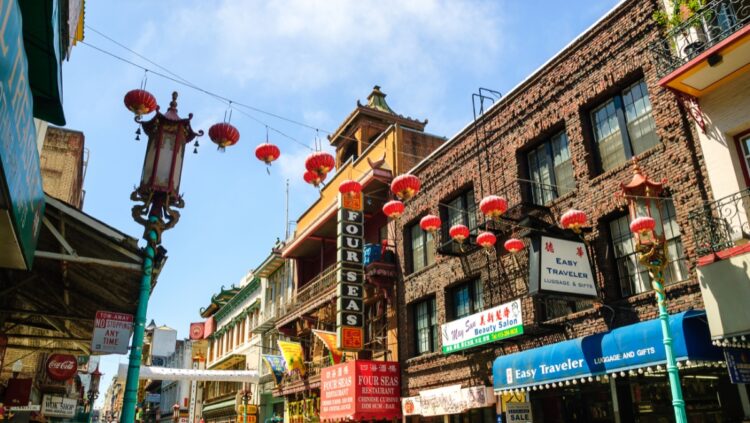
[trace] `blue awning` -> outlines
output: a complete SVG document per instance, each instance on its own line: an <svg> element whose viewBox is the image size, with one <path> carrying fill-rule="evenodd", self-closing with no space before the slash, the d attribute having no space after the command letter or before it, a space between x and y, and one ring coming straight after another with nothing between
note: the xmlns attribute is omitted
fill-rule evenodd
<svg viewBox="0 0 750 423"><path fill-rule="evenodd" d="M513 389L583 377L593 376L666 363L660 319L654 319L615 329L609 332L579 338L499 357L494 361L493 368L494 390ZM670 325L673 342L673 351L677 360L718 361L722 359L721 351L712 345L704 311L689 311L669 316Z"/></svg>

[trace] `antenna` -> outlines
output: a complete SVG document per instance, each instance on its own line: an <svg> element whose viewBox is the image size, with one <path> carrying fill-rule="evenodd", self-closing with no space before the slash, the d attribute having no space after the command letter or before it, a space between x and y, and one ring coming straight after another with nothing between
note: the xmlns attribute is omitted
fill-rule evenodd
<svg viewBox="0 0 750 423"><path fill-rule="evenodd" d="M286 195L285 206L285 243L289 238L289 180L287 177L286 182L286 190L285 197Z"/></svg>

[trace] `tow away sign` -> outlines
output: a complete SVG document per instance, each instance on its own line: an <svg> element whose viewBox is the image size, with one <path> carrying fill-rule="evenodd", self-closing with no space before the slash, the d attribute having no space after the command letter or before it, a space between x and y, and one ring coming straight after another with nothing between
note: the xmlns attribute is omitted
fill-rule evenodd
<svg viewBox="0 0 750 423"><path fill-rule="evenodd" d="M116 354L126 354L128 349L128 343L132 330L134 320L133 315L122 313L103 311L98 311L96 314L94 330L92 340L92 352L96 352Z"/></svg>

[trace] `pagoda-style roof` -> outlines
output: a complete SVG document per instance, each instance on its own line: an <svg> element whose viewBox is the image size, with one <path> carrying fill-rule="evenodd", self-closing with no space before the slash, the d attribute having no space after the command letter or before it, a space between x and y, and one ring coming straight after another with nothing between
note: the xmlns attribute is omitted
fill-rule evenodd
<svg viewBox="0 0 750 423"><path fill-rule="evenodd" d="M346 136L346 132L361 118L367 118L379 120L392 124L398 124L402 126L420 131L423 131L428 122L426 119L423 121L395 113L386 102L385 98L387 95L381 91L379 85L374 85L372 92L367 96L368 102L364 105L357 100L356 107L347 117L343 122L328 138L331 145L336 146Z"/></svg>
<svg viewBox="0 0 750 423"><path fill-rule="evenodd" d="M155 136L159 129L159 125L170 122L181 125L184 132L185 144L190 142L196 137L201 136L205 133L201 130L195 132L190 124L193 117L193 113L189 113L187 118L181 118L178 113L177 106L177 100L178 94L176 91L172 93L172 99L166 113L162 114L158 105L153 118L147 121L141 122L144 132L149 136ZM136 117L136 120L139 121L140 117Z"/></svg>
<svg viewBox="0 0 750 423"><path fill-rule="evenodd" d="M213 295L211 299L211 303L206 307L200 309L200 313L201 317L206 318L210 317L226 304L239 292L240 292L241 288L233 285L226 289L222 285L219 293Z"/></svg>

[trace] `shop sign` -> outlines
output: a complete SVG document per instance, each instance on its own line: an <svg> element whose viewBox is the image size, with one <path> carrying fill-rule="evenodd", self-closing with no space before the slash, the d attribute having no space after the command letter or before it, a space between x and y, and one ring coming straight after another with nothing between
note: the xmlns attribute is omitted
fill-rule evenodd
<svg viewBox="0 0 750 423"><path fill-rule="evenodd" d="M77 371L77 357L72 355L64 354L51 354L47 360L46 365L47 373L51 380L60 381L64 381L73 377Z"/></svg>
<svg viewBox="0 0 750 423"><path fill-rule="evenodd" d="M4 267L23 268L27 269L31 267L40 230L44 207L44 194L42 188L40 165L36 141L36 133L33 118L33 100L28 78L28 68L23 39L21 15L17 1L5 1L0 8L0 20L3 26L0 35L0 119L3 123L0 127L0 178L5 180L9 203L9 217L4 211L0 217L4 221L9 220L15 237L11 236L12 251L2 250Z"/></svg>
<svg viewBox="0 0 750 423"><path fill-rule="evenodd" d="M447 354L523 334L523 325L520 298L513 301L442 325L441 329L442 339L442 353Z"/></svg>
<svg viewBox="0 0 750 423"><path fill-rule="evenodd" d="M528 402L510 402L506 404L506 411L507 419L506 419L508 423L528 423L532 422L531 408L531 404Z"/></svg>
<svg viewBox="0 0 750 423"><path fill-rule="evenodd" d="M750 383L750 351L741 349L729 348L724 348L724 354L731 383L738 384L745 384Z"/></svg>
<svg viewBox="0 0 750 423"><path fill-rule="evenodd" d="M320 398L314 395L298 401L291 401L287 402L287 407L289 418L289 423L306 423L315 420L316 422L319 418L320 413Z"/></svg>
<svg viewBox="0 0 750 423"><path fill-rule="evenodd" d="M337 278L337 346L339 350L356 352L364 349L364 228L363 195L361 193L354 195L339 194L339 204L337 238L337 259L338 263Z"/></svg>
<svg viewBox="0 0 750 423"><path fill-rule="evenodd" d="M133 315L129 314L105 311L96 311L94 331L92 338L92 352L108 353L113 354L126 354L128 350L128 344L133 326Z"/></svg>
<svg viewBox="0 0 750 423"><path fill-rule="evenodd" d="M13 406L9 408L11 412L39 412L41 409L41 405L27 405L25 406Z"/></svg>
<svg viewBox="0 0 750 423"><path fill-rule="evenodd" d="M405 415L421 415L427 417L454 414L458 414L473 408L482 408L492 406L495 402L495 397L491 387L479 386L464 388L462 389L458 384L435 389L421 391L419 396L415 397L402 398L402 410Z"/></svg>
<svg viewBox="0 0 750 423"><path fill-rule="evenodd" d="M148 392L145 397L145 401L149 403L159 403L161 400L160 393L156 393Z"/></svg>
<svg viewBox="0 0 750 423"><path fill-rule="evenodd" d="M421 398L418 396L411 397L406 397L402 398L402 412L403 416L420 415L422 414L421 402Z"/></svg>
<svg viewBox="0 0 750 423"><path fill-rule="evenodd" d="M572 241L544 236L540 236L532 239L530 255L529 276L529 291L531 295L541 294L578 297L597 297L597 292L586 245L582 242Z"/></svg>
<svg viewBox="0 0 750 423"><path fill-rule="evenodd" d="M321 419L336 420L349 420L360 421L397 419L401 417L400 396L400 371L398 362L359 360L355 360L322 369L320 415Z"/></svg>
<svg viewBox="0 0 750 423"><path fill-rule="evenodd" d="M74 417L76 412L77 400L74 398L69 398L51 395L45 395L43 399L41 413L46 417L57 417L70 418Z"/></svg>

